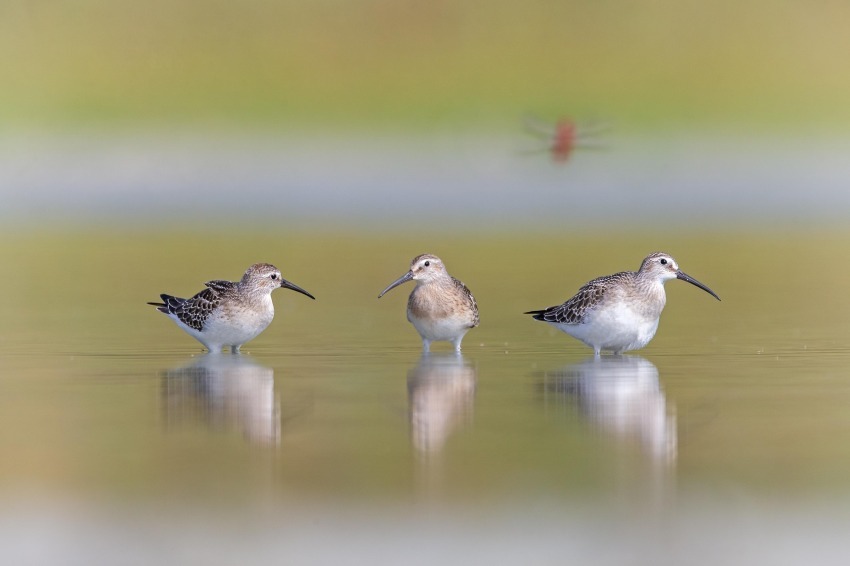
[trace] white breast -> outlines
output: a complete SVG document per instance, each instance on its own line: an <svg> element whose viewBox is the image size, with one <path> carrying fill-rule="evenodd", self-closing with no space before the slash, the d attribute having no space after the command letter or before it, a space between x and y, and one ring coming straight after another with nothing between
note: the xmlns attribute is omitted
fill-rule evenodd
<svg viewBox="0 0 850 566"><path fill-rule="evenodd" d="M590 313L585 322L581 324L561 324L557 325L561 330L594 348L599 348L604 350L625 351L642 348L653 338L658 326L659 318L648 316L644 313L636 311L623 303L617 303L608 307Z"/></svg>

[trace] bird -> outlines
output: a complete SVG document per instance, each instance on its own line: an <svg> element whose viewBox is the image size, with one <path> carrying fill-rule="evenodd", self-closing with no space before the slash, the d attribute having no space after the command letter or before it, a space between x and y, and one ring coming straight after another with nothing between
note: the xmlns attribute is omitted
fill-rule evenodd
<svg viewBox="0 0 850 566"><path fill-rule="evenodd" d="M459 280L449 275L441 259L433 254L423 254L417 256L412 260L409 271L394 281L379 294L379 299L389 291L399 285L412 280L416 282L416 286L410 294L407 309L407 318L414 326L422 338L424 352L429 352L432 341L448 341L452 343L456 352L461 352L461 340L469 330L479 325L479 314L477 304L470 290Z"/></svg>
<svg viewBox="0 0 850 566"><path fill-rule="evenodd" d="M239 282L213 280L205 283L207 288L188 299L161 294L162 303L154 302L147 303L174 320L179 327L203 344L212 353L220 353L223 347L229 347L232 353L237 353L243 344L257 337L272 322L274 315L274 307L271 297L272 291L280 287L291 289L314 299L312 294L283 278L276 266L266 263L257 263L248 268Z"/></svg>
<svg viewBox="0 0 850 566"><path fill-rule="evenodd" d="M706 286L680 270L675 260L668 253L654 252L645 257L638 271L625 271L594 279L583 285L575 295L563 304L524 313L532 315L534 319L548 323L592 348L596 357L604 350L619 354L623 352L642 348L648 344L654 336L658 327L660 316L666 302L664 283L671 279L681 279L698 287L720 300L719 296Z"/></svg>

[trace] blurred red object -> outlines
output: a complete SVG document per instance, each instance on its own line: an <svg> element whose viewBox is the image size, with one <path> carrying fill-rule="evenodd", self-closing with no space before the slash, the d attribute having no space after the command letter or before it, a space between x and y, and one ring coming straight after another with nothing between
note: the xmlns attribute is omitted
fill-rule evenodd
<svg viewBox="0 0 850 566"><path fill-rule="evenodd" d="M601 124L592 124L580 125L571 118L561 118L553 124L545 122L529 115L525 120L525 128L528 133L547 142L546 147L530 150L529 153L537 153L548 152L555 163L566 163L575 149L601 149L605 147L594 138L608 128Z"/></svg>

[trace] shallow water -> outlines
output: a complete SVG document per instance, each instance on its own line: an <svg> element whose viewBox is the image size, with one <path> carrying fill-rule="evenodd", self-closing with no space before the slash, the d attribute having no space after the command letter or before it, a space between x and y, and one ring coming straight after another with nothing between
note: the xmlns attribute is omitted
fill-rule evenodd
<svg viewBox="0 0 850 566"><path fill-rule="evenodd" d="M433 234L426 248L413 236L330 231L239 232L114 229L8 232L1 258L7 275L0 283L0 401L1 497L0 532L9 556L83 564L95 557L131 557L127 563L196 558L215 563L287 553L305 563L327 563L366 553L387 564L412 551L411 562L430 560L551 561L572 558L601 563L709 563L744 558L790 563L798 559L835 560L847 550L843 536L850 493L850 403L847 265L841 261L850 232L687 232L671 239L652 233ZM563 301L590 277L638 267L643 255L658 248L675 255L683 270L714 289L723 302L679 281L668 282L668 304L655 339L642 351L597 360L578 342L520 313ZM163 291L188 296L209 279L236 278L254 261L271 261L318 300L284 290L275 292L276 320L241 356L212 356L146 303ZM464 280L479 300L482 324L467 335L460 358L443 343L423 359L419 338L403 316L409 285L377 299L378 292L406 270L411 257L426 250L441 255L451 273Z"/></svg>

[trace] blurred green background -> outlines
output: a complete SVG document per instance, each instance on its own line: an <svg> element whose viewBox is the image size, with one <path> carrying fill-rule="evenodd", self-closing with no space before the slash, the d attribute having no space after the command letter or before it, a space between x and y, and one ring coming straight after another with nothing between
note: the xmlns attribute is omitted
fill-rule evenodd
<svg viewBox="0 0 850 566"><path fill-rule="evenodd" d="M683 128L844 130L850 125L849 4L841 2L703 2L672 0L651 2L496 0L462 2L391 0L240 1L156 0L142 3L117 0L40 1L8 0L0 4L0 123L4 129L151 128L295 129L423 131L460 128L485 131L516 129L518 117L529 112L552 118L565 114L607 119L623 131Z"/></svg>

